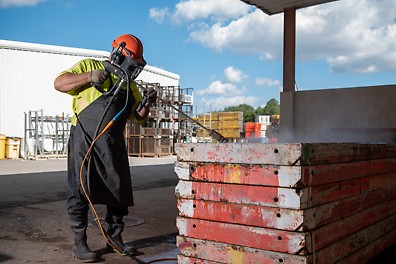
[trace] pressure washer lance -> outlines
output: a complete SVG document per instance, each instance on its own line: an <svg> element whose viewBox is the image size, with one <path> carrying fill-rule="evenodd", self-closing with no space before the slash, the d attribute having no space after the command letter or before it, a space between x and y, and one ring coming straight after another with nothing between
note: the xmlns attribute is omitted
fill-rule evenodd
<svg viewBox="0 0 396 264"><path fill-rule="evenodd" d="M181 114L185 116L188 120L193 122L208 132L209 136L217 141L221 143L228 143L228 139L227 139L217 131L213 129L208 128L204 126L196 120L192 118L185 113L181 110L172 105L169 104L170 107L177 111ZM164 100L160 99L159 99L160 101L165 102Z"/></svg>
<svg viewBox="0 0 396 264"><path fill-rule="evenodd" d="M221 143L228 143L228 139L227 139L217 131L213 129L208 128L203 125L196 120L192 118L185 113L181 110L174 106L169 103L171 102L160 98L158 98L158 100L164 103L172 108L184 116L190 121L196 124L208 132L209 136L217 141Z"/></svg>

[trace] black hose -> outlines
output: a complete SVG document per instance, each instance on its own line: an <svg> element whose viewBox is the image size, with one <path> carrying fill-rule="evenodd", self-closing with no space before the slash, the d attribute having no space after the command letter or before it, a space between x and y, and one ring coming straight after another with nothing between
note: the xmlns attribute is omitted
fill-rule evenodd
<svg viewBox="0 0 396 264"><path fill-rule="evenodd" d="M94 134L93 139L95 139L99 133L100 128L108 111L109 110L111 105L115 98L116 94L116 92L114 92L114 93L107 105L99 121ZM88 185L90 172L92 157L92 152L91 152L88 157L87 170L87 177L86 175L87 181L87 183ZM117 80L109 91L113 91L115 88L117 84L117 81L120 80L119 86L120 85L122 85L122 76L117 79ZM127 99L126 104L128 103L129 89L129 78L127 78ZM121 68L120 68L126 76L128 76L125 70Z"/></svg>

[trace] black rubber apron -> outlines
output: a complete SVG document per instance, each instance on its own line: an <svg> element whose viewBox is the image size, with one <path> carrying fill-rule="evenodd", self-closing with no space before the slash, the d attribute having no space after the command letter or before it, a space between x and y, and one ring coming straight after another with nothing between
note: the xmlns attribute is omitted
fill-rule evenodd
<svg viewBox="0 0 396 264"><path fill-rule="evenodd" d="M120 116L112 127L97 140L89 155L89 159L84 163L83 176L84 185L89 192L89 196L93 204L104 204L113 207L126 207L134 205L131 178L129 167L128 156L123 132L133 104L133 95L130 93L128 104L125 111ZM112 95L103 95L97 99L84 109L77 117L78 120L76 126L72 128L69 143L68 172L68 181L71 194L68 200L69 211L79 211L87 206L86 199L82 191L80 183L80 168L84 157L93 140L94 135L105 110L111 100L111 104L104 118L99 130L99 134L103 129L125 105L126 99L126 92L122 90L112 99Z"/></svg>

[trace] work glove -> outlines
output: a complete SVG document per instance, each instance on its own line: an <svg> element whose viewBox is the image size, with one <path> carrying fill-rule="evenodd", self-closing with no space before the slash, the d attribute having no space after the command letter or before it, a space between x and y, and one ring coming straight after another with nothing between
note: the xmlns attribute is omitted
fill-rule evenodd
<svg viewBox="0 0 396 264"><path fill-rule="evenodd" d="M155 103L157 99L157 91L152 88L148 88L150 89L144 90L143 94L146 99L147 99L147 103L152 104L150 103Z"/></svg>
<svg viewBox="0 0 396 264"><path fill-rule="evenodd" d="M103 70L92 70L90 73L90 79L91 85L97 87L104 83L107 78L108 78L109 74L107 71Z"/></svg>

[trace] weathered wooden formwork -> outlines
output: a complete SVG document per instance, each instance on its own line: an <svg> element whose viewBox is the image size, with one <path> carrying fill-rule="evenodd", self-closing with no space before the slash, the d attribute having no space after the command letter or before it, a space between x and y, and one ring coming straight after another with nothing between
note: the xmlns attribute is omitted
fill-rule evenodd
<svg viewBox="0 0 396 264"><path fill-rule="evenodd" d="M180 180L176 188L177 203L179 211L177 222L179 233L177 243L180 250L179 263L325 263L363 263L396 242L396 145L382 144L305 144L178 144L175 149L178 156L175 170Z"/></svg>

